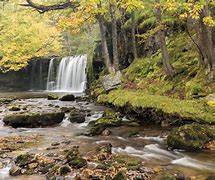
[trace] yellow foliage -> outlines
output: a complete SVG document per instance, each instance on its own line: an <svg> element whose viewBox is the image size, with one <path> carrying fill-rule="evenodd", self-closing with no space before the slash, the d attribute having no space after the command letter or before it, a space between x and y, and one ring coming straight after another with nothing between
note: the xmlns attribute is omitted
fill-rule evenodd
<svg viewBox="0 0 215 180"><path fill-rule="evenodd" d="M1 17L0 19L1 23L0 28L0 59L1 59L0 63L0 67L2 71L14 70L18 70L26 66L30 58L35 57L45 56L47 55L59 53L61 49L60 36L60 32L55 28L47 15L43 16L35 12L24 10L21 11L9 11L11 12L4 11L0 12Z"/></svg>

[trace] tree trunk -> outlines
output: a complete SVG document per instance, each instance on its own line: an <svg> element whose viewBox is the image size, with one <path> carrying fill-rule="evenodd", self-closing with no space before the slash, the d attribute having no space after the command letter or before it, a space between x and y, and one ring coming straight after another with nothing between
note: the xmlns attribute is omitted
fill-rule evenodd
<svg viewBox="0 0 215 180"><path fill-rule="evenodd" d="M132 52L135 59L137 58L137 53L136 42L136 38L135 34L136 26L135 18L135 14L133 11L132 16L132 21L131 34L132 48Z"/></svg>
<svg viewBox="0 0 215 180"><path fill-rule="evenodd" d="M102 15L98 15L97 17L99 24L100 31L101 41L102 50L102 54L104 61L106 67L110 73L114 71L113 70L111 66L111 63L108 49L106 35L106 28L104 24L104 19Z"/></svg>
<svg viewBox="0 0 215 180"><path fill-rule="evenodd" d="M211 33L212 37L211 36L212 39L213 47L213 51L215 51L215 26L211 28L212 30L212 35ZM211 15L213 18L214 20L215 18L215 7L212 7L211 11Z"/></svg>
<svg viewBox="0 0 215 180"><path fill-rule="evenodd" d="M111 19L112 33L112 39L113 55L113 63L115 70L119 70L119 62L118 47L118 40L117 27L116 12L115 14L116 10L116 9L115 5L112 5L111 3L110 8Z"/></svg>
<svg viewBox="0 0 215 180"><path fill-rule="evenodd" d="M209 75L210 79L214 79L215 77L215 53L213 48L212 35L212 28L211 28L203 23L203 18L210 15L208 4L206 4L203 9L201 15L200 19L201 23L202 34L204 42L203 46L205 47L205 52L207 57L207 61L209 69Z"/></svg>
<svg viewBox="0 0 215 180"><path fill-rule="evenodd" d="M165 71L167 75L168 76L173 77L175 75L175 71L171 64L170 65L170 60L169 55L166 44L165 35L165 31L162 29L158 32L157 37L158 35L159 45L161 50L163 62L163 66ZM156 8L156 12L155 12L158 25L162 22L162 20L161 15L162 17L160 5L160 0L155 0L156 4L157 2L158 7Z"/></svg>

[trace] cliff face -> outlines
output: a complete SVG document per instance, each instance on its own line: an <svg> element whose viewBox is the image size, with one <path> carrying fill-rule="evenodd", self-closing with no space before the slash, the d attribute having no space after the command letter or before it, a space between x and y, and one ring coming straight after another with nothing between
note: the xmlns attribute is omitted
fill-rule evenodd
<svg viewBox="0 0 215 180"><path fill-rule="evenodd" d="M36 90L45 90L46 88L46 84L48 73L49 64L50 58L36 58L30 61L28 66L18 71L13 71L5 73L0 73L0 91L17 91Z"/></svg>

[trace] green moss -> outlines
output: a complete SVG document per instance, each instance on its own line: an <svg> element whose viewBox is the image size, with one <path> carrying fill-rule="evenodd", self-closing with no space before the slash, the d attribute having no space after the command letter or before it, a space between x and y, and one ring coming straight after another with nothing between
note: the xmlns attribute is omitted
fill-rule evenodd
<svg viewBox="0 0 215 180"><path fill-rule="evenodd" d="M116 107L120 108L124 108L128 104L130 104L132 109L141 108L153 108L159 111L161 110L163 112L169 114L177 114L186 119L191 119L194 121L204 123L215 124L215 110L214 108L207 105L204 101L198 100L181 100L168 97L164 96L154 95L150 95L140 91L124 90L115 90L108 93L110 94L104 95L100 95L98 98L98 102L101 103L110 104Z"/></svg>
<svg viewBox="0 0 215 180"><path fill-rule="evenodd" d="M142 161L137 158L126 155L115 155L113 158L117 163L126 165L127 166L131 166L129 167L133 166L137 166L141 165Z"/></svg>
<svg viewBox="0 0 215 180"><path fill-rule="evenodd" d="M190 125L185 125L175 129L171 131L171 132L167 139L167 143L170 148L177 149L181 149L189 151L198 150L202 149L206 143L215 138L215 135L213 130L208 128L209 127L197 124L188 124Z"/></svg>
<svg viewBox="0 0 215 180"><path fill-rule="evenodd" d="M131 89L138 89L145 92L149 94L162 95L179 98L189 98L198 97L207 94L215 92L215 82L207 82L207 78L205 70L201 69L199 66L198 53L195 47L190 39L186 33L176 33L169 37L167 42L168 50L170 55L171 63L174 67L176 71L176 75L172 78L168 78L163 70L162 65L162 58L161 53L162 52L158 51L150 57L142 58L138 59L131 64L128 68L123 71L124 73L123 81L126 88Z"/></svg>

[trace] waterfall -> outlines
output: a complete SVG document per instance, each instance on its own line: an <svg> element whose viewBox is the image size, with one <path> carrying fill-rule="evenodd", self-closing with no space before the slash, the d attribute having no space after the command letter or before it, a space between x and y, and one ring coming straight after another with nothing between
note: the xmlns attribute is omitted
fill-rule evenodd
<svg viewBox="0 0 215 180"><path fill-rule="evenodd" d="M54 63L54 59L51 60L49 66L47 84L47 90L50 91L63 91L68 92L66 91L77 92L84 92L84 91L86 87L86 71L85 73L87 61L87 57L86 55L82 55L82 56L69 57L65 57L61 60L57 69L57 76L55 76Z"/></svg>
<svg viewBox="0 0 215 180"><path fill-rule="evenodd" d="M48 73L47 84L46 89L50 91L54 90L55 77L54 76L54 58L50 60L49 65Z"/></svg>

